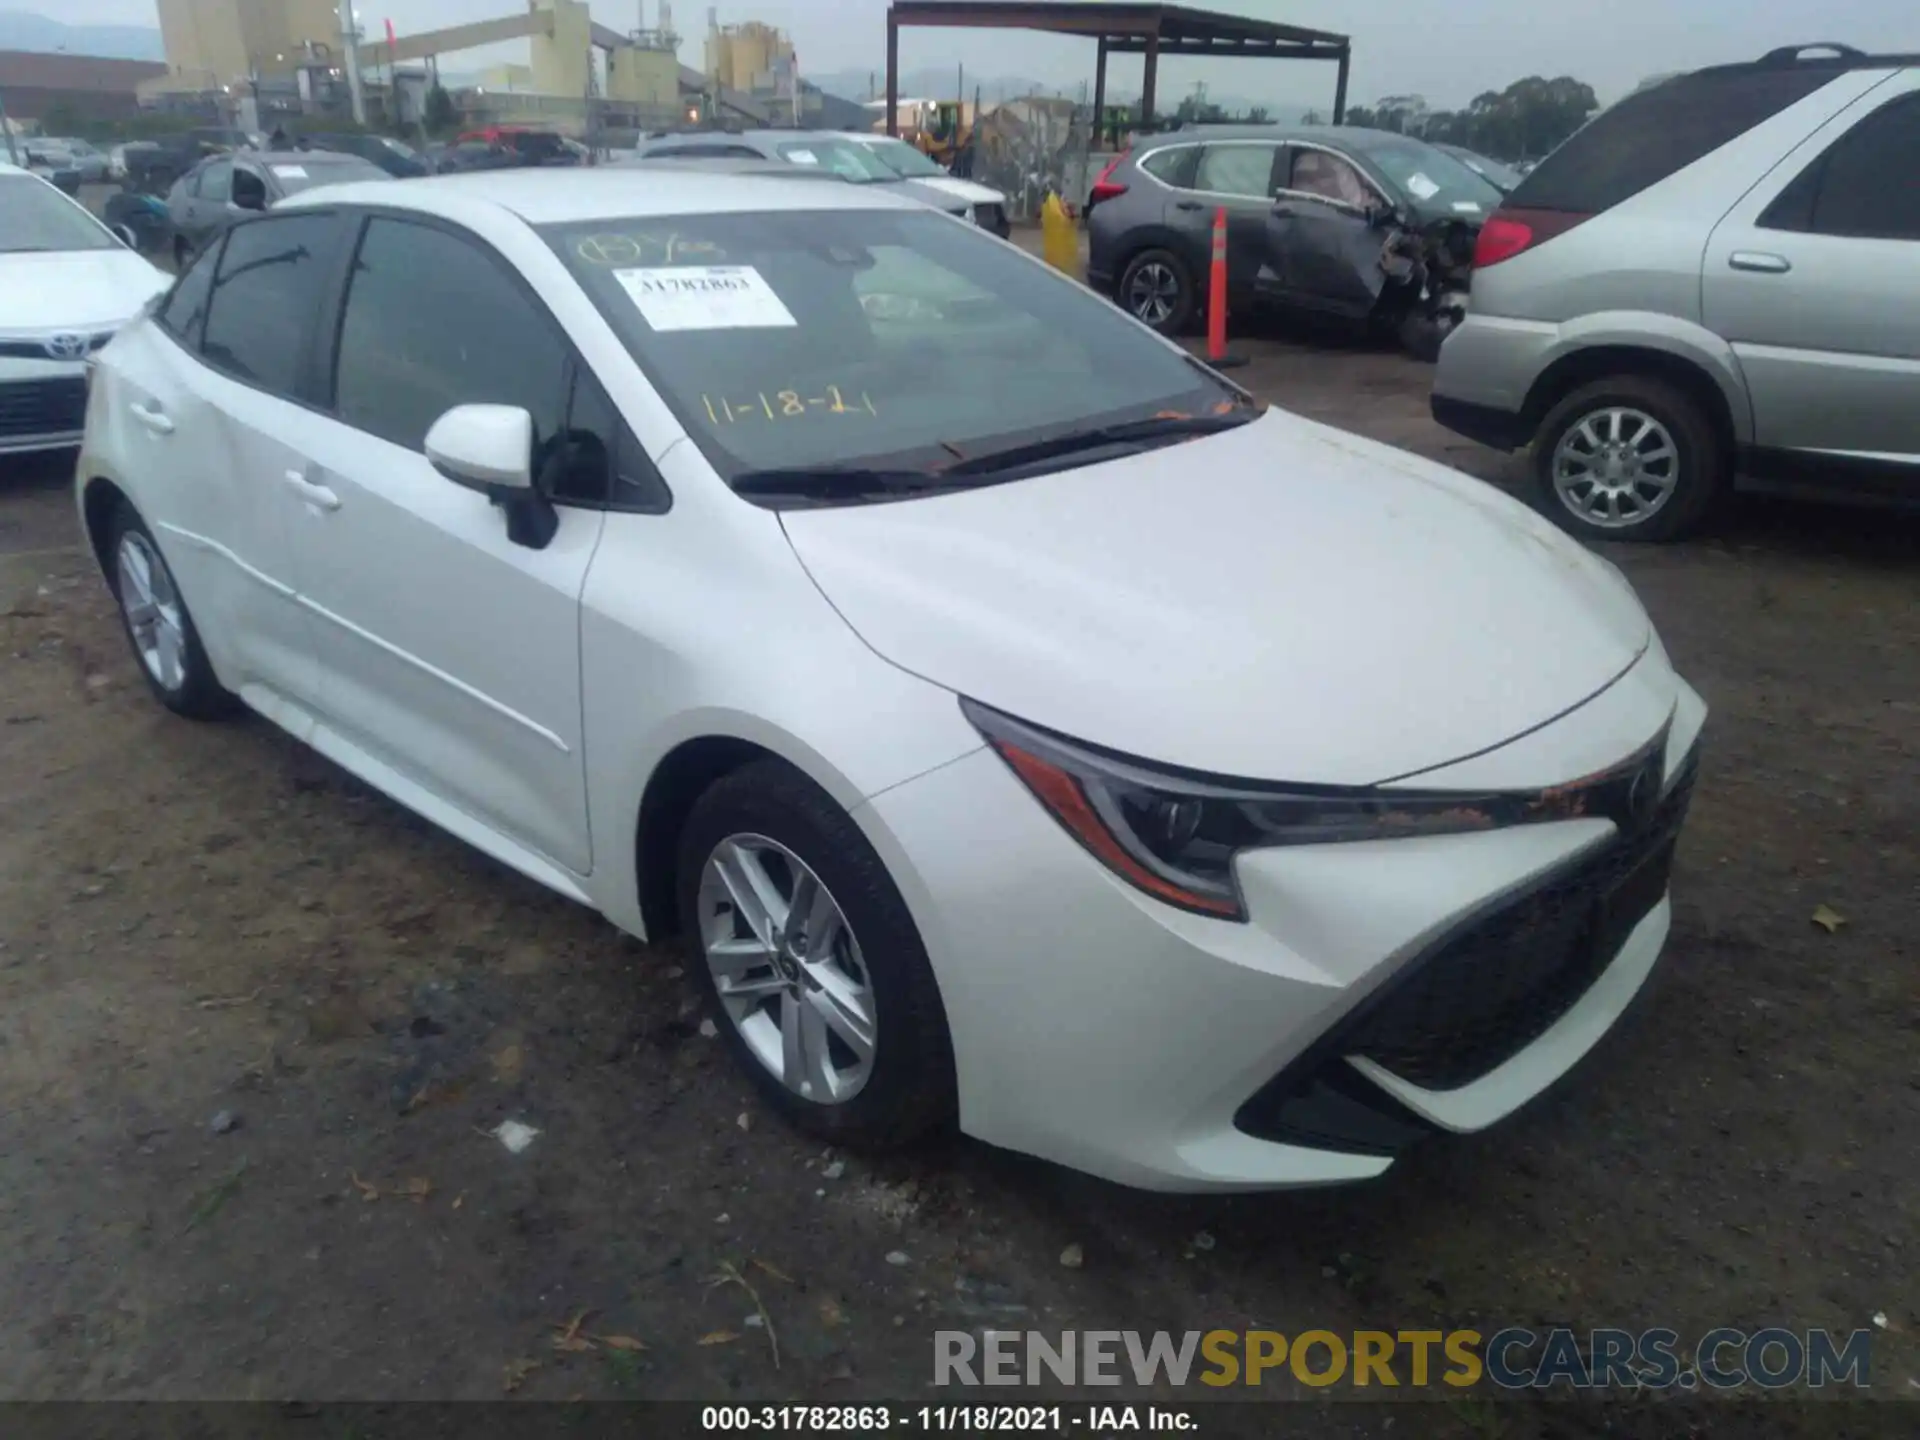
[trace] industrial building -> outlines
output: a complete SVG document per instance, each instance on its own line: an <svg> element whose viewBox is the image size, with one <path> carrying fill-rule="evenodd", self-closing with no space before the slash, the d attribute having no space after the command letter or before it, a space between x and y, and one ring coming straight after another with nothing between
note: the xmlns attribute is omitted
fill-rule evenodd
<svg viewBox="0 0 1920 1440"><path fill-rule="evenodd" d="M669 4L661 0L655 26L620 32L596 22L585 0L531 0L501 16L390 39L342 35L335 0L158 0L167 71L139 87L142 99L154 105L211 100L233 111L252 106L262 119L283 112L328 112L344 107L357 79L370 117L410 121L442 58L506 41L527 41L527 63L493 67L478 84L452 92L465 120L475 123L530 123L574 133L601 127L651 128L712 120L764 125L774 111L732 80L757 58L793 53L784 36L763 26L735 27L763 44L729 40L724 76L681 65Z"/></svg>
<svg viewBox="0 0 1920 1440"><path fill-rule="evenodd" d="M88 118L124 119L138 112L138 87L165 73L165 67L154 62L25 51L0 51L0 90L9 122L31 124L63 109Z"/></svg>

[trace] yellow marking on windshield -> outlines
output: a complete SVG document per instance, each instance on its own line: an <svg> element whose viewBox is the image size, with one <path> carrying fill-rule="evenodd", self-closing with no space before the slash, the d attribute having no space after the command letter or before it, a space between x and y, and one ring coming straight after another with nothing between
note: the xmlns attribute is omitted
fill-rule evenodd
<svg viewBox="0 0 1920 1440"><path fill-rule="evenodd" d="M709 263L724 261L726 252L712 241L682 237L676 232L641 231L628 233L610 232L583 236L574 243L574 254L581 262L598 267L619 268L692 262Z"/></svg>
<svg viewBox="0 0 1920 1440"><path fill-rule="evenodd" d="M816 415L863 415L877 417L877 409L866 391L850 397L837 383L821 387L822 394L810 395L799 389L783 389L772 392L759 391L744 399L703 393L700 398L713 424L731 424L754 419L791 420Z"/></svg>

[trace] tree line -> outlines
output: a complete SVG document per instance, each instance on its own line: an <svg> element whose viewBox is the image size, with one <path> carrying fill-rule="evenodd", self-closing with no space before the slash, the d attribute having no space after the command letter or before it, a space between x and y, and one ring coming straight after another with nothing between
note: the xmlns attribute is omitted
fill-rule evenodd
<svg viewBox="0 0 1920 1440"><path fill-rule="evenodd" d="M1486 91L1474 97L1467 107L1458 111L1433 110L1419 94L1381 98L1373 107L1350 107L1344 123L1419 136L1428 140L1452 143L1507 162L1540 158L1558 146L1600 108L1592 87L1565 75L1550 80L1533 75L1515 82L1502 91ZM1321 118L1310 113L1306 118L1311 123Z"/></svg>

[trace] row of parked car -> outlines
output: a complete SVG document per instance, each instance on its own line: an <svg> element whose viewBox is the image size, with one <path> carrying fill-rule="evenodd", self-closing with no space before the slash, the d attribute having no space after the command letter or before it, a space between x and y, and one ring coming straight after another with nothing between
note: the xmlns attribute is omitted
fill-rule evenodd
<svg viewBox="0 0 1920 1440"><path fill-rule="evenodd" d="M1170 335L1186 329L1203 308L1215 213L1227 213L1229 312L1274 309L1397 333L1415 354L1438 361L1431 408L1441 424L1499 449L1531 449L1542 506L1562 524L1590 539L1667 539L1694 529L1733 486L1825 497L1920 503L1920 183L1920 60L1818 44L1672 78L1614 104L1524 175L1408 136L1348 127L1201 127L1145 138L1101 174L1091 193L1089 281L1143 321Z"/></svg>
<svg viewBox="0 0 1920 1440"><path fill-rule="evenodd" d="M358 180L401 179L437 173L576 165L589 158L584 146L544 132L503 129L477 133L434 151L418 152L383 136L319 137L211 154L193 164L168 187L164 201L166 243L180 267L224 226L305 190ZM909 144L886 136L844 132L764 130L654 135L610 162L616 164L687 163L722 169L773 168L782 173L860 185L879 185L1004 236L1010 233L1004 198L999 191L951 176Z"/></svg>

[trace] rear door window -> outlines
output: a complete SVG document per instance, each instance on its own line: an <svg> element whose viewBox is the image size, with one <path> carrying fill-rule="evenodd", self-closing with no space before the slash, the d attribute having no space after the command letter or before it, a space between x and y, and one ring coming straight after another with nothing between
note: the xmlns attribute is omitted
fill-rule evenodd
<svg viewBox="0 0 1920 1440"><path fill-rule="evenodd" d="M1797 64L1776 66L1734 67L1680 76L1629 96L1598 115L1540 163L1507 198L1509 207L1591 214L1616 206L1715 151L1831 82L1841 71L1829 64Z"/></svg>
<svg viewBox="0 0 1920 1440"><path fill-rule="evenodd" d="M221 244L217 238L183 273L155 316L158 324L189 350L197 350L200 346L202 330L213 291Z"/></svg>
<svg viewBox="0 0 1920 1440"><path fill-rule="evenodd" d="M1851 129L1802 172L1765 211L1758 222L1762 228L1803 231L1856 238L1920 240L1920 182L1915 179L1915 157L1920 155L1920 94L1910 94L1883 105Z"/></svg>
<svg viewBox="0 0 1920 1440"><path fill-rule="evenodd" d="M202 358L237 378L287 398L305 399L302 372L310 321L320 310L334 257L333 245L342 223L335 214L308 212L252 220L233 228L222 251L204 326Z"/></svg>
<svg viewBox="0 0 1920 1440"><path fill-rule="evenodd" d="M1203 148L1194 187L1202 191L1260 199L1270 199L1274 193L1273 172L1279 147L1273 144L1255 143L1209 145Z"/></svg>

